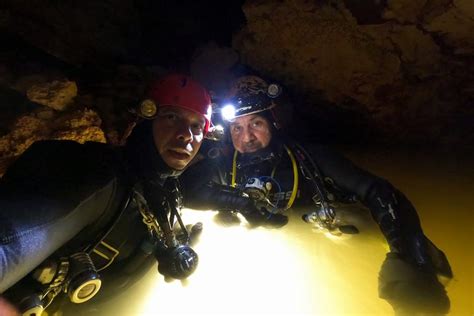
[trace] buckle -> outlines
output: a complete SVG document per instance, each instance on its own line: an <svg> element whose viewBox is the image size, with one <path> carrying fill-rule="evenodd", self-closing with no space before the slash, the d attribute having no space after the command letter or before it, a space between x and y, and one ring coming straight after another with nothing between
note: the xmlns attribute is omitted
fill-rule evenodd
<svg viewBox="0 0 474 316"><path fill-rule="evenodd" d="M101 271L111 265L114 260L119 254L120 252L112 246L104 241L101 241L92 251L90 255L96 267L97 271Z"/></svg>

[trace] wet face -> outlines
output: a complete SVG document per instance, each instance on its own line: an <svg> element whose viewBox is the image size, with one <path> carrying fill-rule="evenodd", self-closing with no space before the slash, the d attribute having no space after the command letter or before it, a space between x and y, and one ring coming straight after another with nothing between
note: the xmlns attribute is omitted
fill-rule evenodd
<svg viewBox="0 0 474 316"><path fill-rule="evenodd" d="M180 107L172 106L159 107L157 116L153 123L153 136L155 145L164 162L171 168L177 170L183 170L194 157L198 151L202 143L204 137L205 119L203 115L196 113Z"/></svg>
<svg viewBox="0 0 474 316"><path fill-rule="evenodd" d="M270 124L267 119L257 114L252 114L236 118L230 125L230 131L233 144L236 150L241 153L251 153L263 148L267 147L271 139L271 131Z"/></svg>

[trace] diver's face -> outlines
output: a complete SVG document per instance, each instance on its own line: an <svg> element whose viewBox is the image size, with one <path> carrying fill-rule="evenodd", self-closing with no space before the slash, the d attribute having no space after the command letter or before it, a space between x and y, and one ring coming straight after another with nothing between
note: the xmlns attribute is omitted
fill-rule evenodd
<svg viewBox="0 0 474 316"><path fill-rule="evenodd" d="M267 119L257 114L252 114L236 118L230 125L230 132L234 148L241 153L251 153L268 146L272 137L271 132L270 124Z"/></svg>
<svg viewBox="0 0 474 316"><path fill-rule="evenodd" d="M194 157L198 151L202 143L204 137L205 119L203 115L199 114L177 106L166 106L158 108L158 114L153 123L153 136L155 145L157 150L166 164L171 168L177 170L183 170Z"/></svg>

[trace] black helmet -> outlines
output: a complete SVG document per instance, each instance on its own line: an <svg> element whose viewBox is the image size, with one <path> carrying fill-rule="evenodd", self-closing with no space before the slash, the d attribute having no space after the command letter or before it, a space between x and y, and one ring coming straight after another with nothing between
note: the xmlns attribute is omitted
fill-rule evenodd
<svg viewBox="0 0 474 316"><path fill-rule="evenodd" d="M281 94L281 86L277 84L269 84L261 78L256 76L245 76L237 79L232 85L230 89L226 100L227 102L222 106L221 111L224 120L231 120L235 118L247 115L259 113L273 108L276 106L275 99Z"/></svg>

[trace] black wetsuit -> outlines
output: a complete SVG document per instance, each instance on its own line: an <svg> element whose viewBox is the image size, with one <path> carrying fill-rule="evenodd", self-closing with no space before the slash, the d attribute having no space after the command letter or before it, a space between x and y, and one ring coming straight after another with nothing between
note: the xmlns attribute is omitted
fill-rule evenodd
<svg viewBox="0 0 474 316"><path fill-rule="evenodd" d="M235 187L243 187L249 178L256 177L272 183L270 194L272 202L283 208L287 206L293 192L295 175L294 167L296 163L298 176L298 190L294 206L304 206L315 209L314 199L319 200L318 192L299 167L304 159L308 165L310 159L314 161L316 171L310 168L311 172L315 171L321 180L320 189L330 203L359 201L368 208L387 240L391 249L380 275L380 296L390 301L394 307L409 310L406 304L401 304L395 284L403 284L404 278L413 279L412 274L398 275L399 266L404 266L401 270L414 271L413 275L417 274L418 269L426 271L429 280L434 286L428 290L420 290L429 298L425 300L418 298L416 310L420 305L428 311L446 311L449 307L449 301L443 287L435 280L431 261L435 260L427 253L427 249L434 249L440 259L437 264L443 265L445 275L451 276L451 271L444 254L433 245L423 233L416 210L406 197L386 180L376 176L356 166L352 162L323 145L305 146L306 155L298 159L294 140L277 141L274 137L268 147L251 154L237 154L230 144L218 145L206 144L201 151L203 159L192 166L182 175L181 180L183 187L185 204L191 208L206 210L232 210L241 211L253 206L248 199L224 187L232 184L232 169L236 170ZM401 296L414 293L403 289ZM405 268L405 263L413 268ZM294 155L293 160L288 150ZM424 278L420 283L426 283Z"/></svg>
<svg viewBox="0 0 474 316"><path fill-rule="evenodd" d="M31 283L28 274L49 257L67 256L79 251L89 252L97 269L110 265L101 271L102 287L97 296L103 296L120 290L136 279L137 275L146 272L156 260L152 254L153 249L148 230L132 196L136 190L140 190L148 201L149 207L159 213L169 212L162 202L167 200L180 172L170 169L160 157L154 146L150 121L146 121L135 128L125 147L114 147L99 143L87 143L82 145L71 141L43 141L35 143L11 166L0 181L0 294L10 288L6 295L17 287L28 287ZM93 252L104 241L118 252L111 253L109 257L115 256L112 263Z"/></svg>
<svg viewBox="0 0 474 316"><path fill-rule="evenodd" d="M188 169L182 176L183 189L186 203L189 207L199 209L229 209L240 210L248 199L242 198L229 199L231 194L219 192L222 188L208 183L215 183L231 186L233 165L236 171L235 180L235 187L243 187L249 178L259 178L273 184L270 193L270 200L280 208L285 208L288 204L294 189L295 172L297 172L298 182L295 202L293 206L309 206L314 208L314 199L321 200L318 196L321 192L329 202L350 202L359 201L364 205L369 208L373 217L380 226L391 246L397 249L402 247L403 239L406 235L423 234L419 219L415 209L402 193L396 189L387 181L355 166L351 161L322 145L304 146L308 157L299 158L294 146L289 141L285 144L282 142L272 141L268 147L251 154L238 154L234 163L234 156L235 152L232 148L226 147L213 148L209 151L212 158L208 157ZM315 170L322 182L320 191L315 190L314 185L302 171L300 167L302 159L312 159L316 166Z"/></svg>

